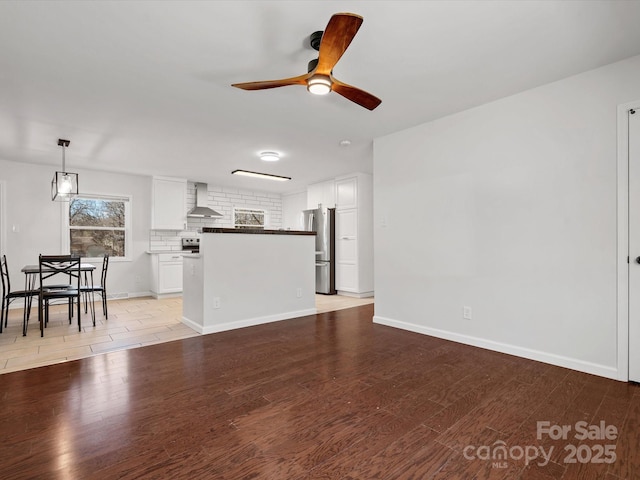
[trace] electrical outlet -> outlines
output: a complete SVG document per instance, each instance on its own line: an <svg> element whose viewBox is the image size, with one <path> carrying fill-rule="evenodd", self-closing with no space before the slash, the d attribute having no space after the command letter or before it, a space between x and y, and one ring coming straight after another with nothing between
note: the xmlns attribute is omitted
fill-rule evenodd
<svg viewBox="0 0 640 480"><path fill-rule="evenodd" d="M213 307L214 309L218 309L222 306L221 305L220 297L214 297L213 300Z"/></svg>
<svg viewBox="0 0 640 480"><path fill-rule="evenodd" d="M141 277L140 275L136 275L135 278L135 284L140 284L141 282Z"/></svg>
<svg viewBox="0 0 640 480"><path fill-rule="evenodd" d="M301 288L297 288L296 290L296 294L297 298L301 298L302 296L302 290Z"/></svg>
<svg viewBox="0 0 640 480"><path fill-rule="evenodd" d="M467 306L464 306L463 309L463 319L470 320L472 319L472 311L471 307Z"/></svg>

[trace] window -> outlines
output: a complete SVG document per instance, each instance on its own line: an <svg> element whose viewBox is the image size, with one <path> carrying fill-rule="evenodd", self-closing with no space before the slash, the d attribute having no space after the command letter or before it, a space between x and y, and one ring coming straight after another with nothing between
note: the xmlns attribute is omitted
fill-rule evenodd
<svg viewBox="0 0 640 480"><path fill-rule="evenodd" d="M84 196L73 197L69 203L68 215L69 241L69 251L73 254L78 254L83 257L99 257L105 254L117 258L125 258L129 256L130 225L129 212L129 198L101 196Z"/></svg>
<svg viewBox="0 0 640 480"><path fill-rule="evenodd" d="M266 211L260 209L234 208L234 224L235 228L254 229L264 229L265 223Z"/></svg>

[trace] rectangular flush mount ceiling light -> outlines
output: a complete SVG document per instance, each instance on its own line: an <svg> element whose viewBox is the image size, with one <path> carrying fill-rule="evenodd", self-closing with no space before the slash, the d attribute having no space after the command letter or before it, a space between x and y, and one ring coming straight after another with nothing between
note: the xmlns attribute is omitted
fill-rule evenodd
<svg viewBox="0 0 640 480"><path fill-rule="evenodd" d="M261 173L243 170L234 170L231 174L245 176L257 178L268 179L278 181L287 181L292 179L289 177L270 174Z"/></svg>

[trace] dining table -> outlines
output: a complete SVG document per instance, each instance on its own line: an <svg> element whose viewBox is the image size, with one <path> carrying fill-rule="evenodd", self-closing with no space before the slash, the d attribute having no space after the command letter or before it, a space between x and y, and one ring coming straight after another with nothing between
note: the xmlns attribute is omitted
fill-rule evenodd
<svg viewBox="0 0 640 480"><path fill-rule="evenodd" d="M24 266L21 270L25 275L25 291L29 291L39 289L39 285L36 289L36 284L39 279L40 269L40 264L29 264ZM96 268L95 265L88 263L80 263L80 270L84 275L84 285L93 287L93 273ZM43 268L43 273L51 273L55 270L48 268ZM25 321L23 328L23 336L26 336L27 323ZM32 297L29 297L27 307L30 311L31 305ZM41 306L39 306L39 321L41 314ZM92 309L92 313L95 322L95 313ZM80 310L77 315L81 315Z"/></svg>

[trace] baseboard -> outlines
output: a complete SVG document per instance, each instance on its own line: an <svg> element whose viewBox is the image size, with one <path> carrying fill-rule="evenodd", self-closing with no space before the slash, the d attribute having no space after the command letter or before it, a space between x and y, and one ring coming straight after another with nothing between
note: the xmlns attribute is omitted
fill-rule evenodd
<svg viewBox="0 0 640 480"><path fill-rule="evenodd" d="M373 291L358 293L350 292L339 290L337 292L338 295L351 297L356 298L369 298L374 296L374 292Z"/></svg>
<svg viewBox="0 0 640 480"><path fill-rule="evenodd" d="M141 292L134 292L126 294L128 296L122 298L134 298L147 297L152 296L152 295L150 291L145 291ZM110 295L107 295L108 298L110 298Z"/></svg>
<svg viewBox="0 0 640 480"><path fill-rule="evenodd" d="M151 292L151 296L156 299L174 298L178 297L182 297L183 293L181 292L168 293L164 294L160 294L153 292Z"/></svg>
<svg viewBox="0 0 640 480"><path fill-rule="evenodd" d="M182 317L182 322L197 332L203 334L208 334L231 330L248 327L269 323L316 314L318 309L312 308L310 309L300 310L265 316L257 317L208 326L203 326L186 317Z"/></svg>
<svg viewBox="0 0 640 480"><path fill-rule="evenodd" d="M153 296L152 292L148 291L144 292L131 292L109 293L107 295L107 300L114 300L136 298ZM10 310L19 309L24 309L24 299L17 299L11 303L9 307ZM173 296L180 296L183 294L179 293L180 294L170 294ZM99 301L99 295L96 301Z"/></svg>
<svg viewBox="0 0 640 480"><path fill-rule="evenodd" d="M182 316L181 319L181 323L185 324L187 326L198 333L202 334L204 333L203 326L191 320L186 317Z"/></svg>
<svg viewBox="0 0 640 480"><path fill-rule="evenodd" d="M608 378L619 380L619 373L617 368L607 366L563 356L503 343L443 330L413 324L375 315L372 320L375 323L435 337L503 353L562 367Z"/></svg>
<svg viewBox="0 0 640 480"><path fill-rule="evenodd" d="M138 293L120 292L112 293L108 292L107 295L107 300L112 300L127 299L137 297L145 296L143 292L142 293ZM149 295L149 293L146 294Z"/></svg>

